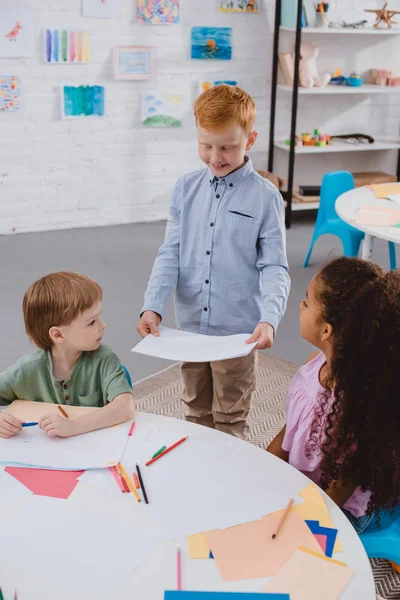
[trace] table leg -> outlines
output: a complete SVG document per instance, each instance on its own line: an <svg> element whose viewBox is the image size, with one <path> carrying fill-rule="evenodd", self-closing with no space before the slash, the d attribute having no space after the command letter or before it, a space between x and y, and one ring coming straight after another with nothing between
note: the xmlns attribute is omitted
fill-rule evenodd
<svg viewBox="0 0 400 600"><path fill-rule="evenodd" d="M370 260L372 254L374 237L369 234L366 233L363 241L362 246L361 258L364 260Z"/></svg>

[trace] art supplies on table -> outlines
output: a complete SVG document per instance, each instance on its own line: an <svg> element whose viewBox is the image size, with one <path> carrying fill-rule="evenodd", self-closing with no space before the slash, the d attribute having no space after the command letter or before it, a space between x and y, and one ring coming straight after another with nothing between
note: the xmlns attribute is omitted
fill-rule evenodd
<svg viewBox="0 0 400 600"><path fill-rule="evenodd" d="M264 590L273 593L288 593L291 600L337 600L355 572L347 567L344 563L311 553L305 549L300 548L291 556L278 572L268 583Z"/></svg>
<svg viewBox="0 0 400 600"><path fill-rule="evenodd" d="M141 502L141 499L136 490L133 484L126 471L122 465L121 463L118 463L119 470L121 471L121 477L123 484L125 483L129 489L126 489L127 492L131 491L137 501L137 502ZM118 473L118 468L117 471Z"/></svg>
<svg viewBox="0 0 400 600"><path fill-rule="evenodd" d="M386 227L393 226L400 222L400 209L374 206L375 205L366 205L358 209L358 210L354 215L354 220L355 224L376 227Z"/></svg>
<svg viewBox="0 0 400 600"><path fill-rule="evenodd" d="M175 361L198 362L207 362L235 358L248 355L257 344L245 344L246 340L251 336L251 333L225 336L214 336L192 333L185 331L172 329L161 326L159 328L160 336L157 337L150 334L137 344L131 351L137 353Z"/></svg>
<svg viewBox="0 0 400 600"><path fill-rule="evenodd" d="M305 520L308 526L320 544L323 551L326 556L330 558L332 557L337 536L338 530L333 528L323 527L320 525L319 521L311 520Z"/></svg>
<svg viewBox="0 0 400 600"><path fill-rule="evenodd" d="M177 579L177 583L176 586L178 591L182 591L182 566L181 553L181 549L177 547L176 563L176 567L177 571L176 575Z"/></svg>
<svg viewBox="0 0 400 600"><path fill-rule="evenodd" d="M37 426L38 424L38 422L24 422L23 424L22 422L22 427L26 427Z"/></svg>
<svg viewBox="0 0 400 600"><path fill-rule="evenodd" d="M139 481L139 487L141 488L145 502L147 505L149 503L147 494L142 477L139 465L137 464L136 463L136 468L137 474Z"/></svg>
<svg viewBox="0 0 400 600"><path fill-rule="evenodd" d="M164 449L166 450L156 452L152 459L150 459L147 463L146 461L146 466L149 466L167 454L188 439L189 436L185 436L187 437L182 438L167 448ZM139 482L140 480L140 475L139 477Z"/></svg>
<svg viewBox="0 0 400 600"><path fill-rule="evenodd" d="M7 467L3 470L13 477L36 495L62 499L68 499L71 494L75 489L78 484L78 478L82 475L84 471L65 471L53 470L35 469L15 467Z"/></svg>
<svg viewBox="0 0 400 600"><path fill-rule="evenodd" d="M282 513L281 517L274 530L271 537L274 539L276 538L284 524L288 516L294 501L293 500L292 498L291 498L286 508Z"/></svg>

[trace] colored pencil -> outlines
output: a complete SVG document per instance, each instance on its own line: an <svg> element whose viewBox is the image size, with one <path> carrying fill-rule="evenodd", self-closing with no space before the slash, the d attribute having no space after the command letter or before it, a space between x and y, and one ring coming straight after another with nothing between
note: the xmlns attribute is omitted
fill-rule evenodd
<svg viewBox="0 0 400 600"><path fill-rule="evenodd" d="M132 436L133 432L135 428L135 421L134 421L131 426L129 431L128 436Z"/></svg>
<svg viewBox="0 0 400 600"><path fill-rule="evenodd" d="M152 457L153 458L154 458L160 454L165 450L166 450L166 446L165 445L157 451Z"/></svg>
<svg viewBox="0 0 400 600"><path fill-rule="evenodd" d="M58 405L58 409L65 418L69 418L67 413L66 412L62 407L61 405Z"/></svg>
<svg viewBox="0 0 400 600"><path fill-rule="evenodd" d="M136 473L134 472L133 471L133 476L134 482L136 489L140 489L140 484Z"/></svg>
<svg viewBox="0 0 400 600"><path fill-rule="evenodd" d="M3 596L1 588L0 589L0 600L4 600L4 596Z"/></svg>
<svg viewBox="0 0 400 600"><path fill-rule="evenodd" d="M29 427L38 425L38 422L24 422L26 423L22 423L22 427Z"/></svg>
<svg viewBox="0 0 400 600"><path fill-rule="evenodd" d="M123 485L124 489L125 487L125 492L129 493L130 491L130 490L126 481L123 475L121 475L121 481Z"/></svg>
<svg viewBox="0 0 400 600"><path fill-rule="evenodd" d="M154 458L153 458L146 463L146 467L152 464L168 453L186 440L187 440L189 436L186 436L178 441Z"/></svg>
<svg viewBox="0 0 400 600"><path fill-rule="evenodd" d="M118 475L116 470L115 467L111 467L109 468L119 488L122 493L125 493L125 488L124 488L121 480Z"/></svg>
<svg viewBox="0 0 400 600"><path fill-rule="evenodd" d="M143 494L146 505L147 504L149 503L146 491L141 474L141 472L138 464L136 464L136 469L140 484Z"/></svg>
<svg viewBox="0 0 400 600"><path fill-rule="evenodd" d="M138 502L141 502L141 499L131 481L124 468L121 463L118 463L119 468L130 490L133 494Z"/></svg>
<svg viewBox="0 0 400 600"><path fill-rule="evenodd" d="M182 591L182 572L181 555L181 551L179 547L177 549L176 561L177 575L177 589L178 591Z"/></svg>
<svg viewBox="0 0 400 600"><path fill-rule="evenodd" d="M272 539L275 539L282 527L290 511L293 504L294 500L291 498L289 502L276 527L272 535Z"/></svg>

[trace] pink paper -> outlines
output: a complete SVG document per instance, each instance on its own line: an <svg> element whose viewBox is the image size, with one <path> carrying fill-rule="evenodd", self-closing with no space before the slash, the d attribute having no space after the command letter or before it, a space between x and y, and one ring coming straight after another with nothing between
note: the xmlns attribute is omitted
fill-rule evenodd
<svg viewBox="0 0 400 600"><path fill-rule="evenodd" d="M320 534L314 534L314 536L324 553L326 556L327 537L326 535Z"/></svg>
<svg viewBox="0 0 400 600"><path fill-rule="evenodd" d="M67 499L73 491L78 483L77 478L85 472L83 471L65 471L53 470L35 469L15 467L6 467L4 470L24 485L35 494L38 495L63 499Z"/></svg>

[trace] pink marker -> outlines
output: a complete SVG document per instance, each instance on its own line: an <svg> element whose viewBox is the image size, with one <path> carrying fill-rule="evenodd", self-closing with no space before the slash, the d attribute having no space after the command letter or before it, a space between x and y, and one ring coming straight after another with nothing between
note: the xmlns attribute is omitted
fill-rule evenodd
<svg viewBox="0 0 400 600"><path fill-rule="evenodd" d="M135 421L134 421L131 426L129 431L128 436L132 436L133 433L135 428Z"/></svg>
<svg viewBox="0 0 400 600"><path fill-rule="evenodd" d="M177 560L176 564L177 568L177 589L178 591L182 591L182 576L181 557L181 552L180 548L177 548Z"/></svg>

